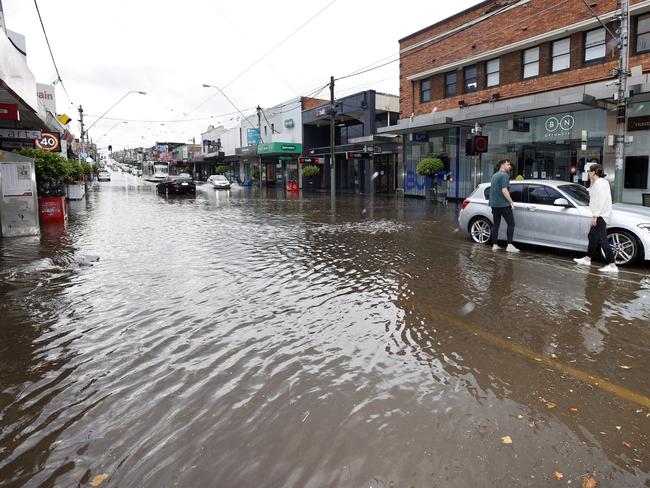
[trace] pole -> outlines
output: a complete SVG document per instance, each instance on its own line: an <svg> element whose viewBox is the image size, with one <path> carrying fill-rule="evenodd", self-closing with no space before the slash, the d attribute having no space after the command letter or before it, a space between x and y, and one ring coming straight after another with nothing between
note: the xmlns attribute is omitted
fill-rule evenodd
<svg viewBox="0 0 650 488"><path fill-rule="evenodd" d="M481 153L477 153L472 157L474 158L473 165L474 165L472 177L473 187L475 190L481 182L480 180L481 160ZM482 127L479 123L475 123L474 131L473 131L475 135L482 135Z"/></svg>
<svg viewBox="0 0 650 488"><path fill-rule="evenodd" d="M331 76L330 85L330 175L331 197L333 199L335 198L336 188L335 143L335 121L336 111L334 101L334 85L335 83L334 76Z"/></svg>
<svg viewBox="0 0 650 488"><path fill-rule="evenodd" d="M258 128L258 144L262 141L261 138L261 108L258 104L257 108ZM260 192L262 189L262 159L261 155L258 154L259 173L260 185Z"/></svg>
<svg viewBox="0 0 650 488"><path fill-rule="evenodd" d="M619 29L619 51L618 88L616 95L617 108L616 123L617 130L616 135L616 147L615 170L613 200L616 204L622 202L624 181L624 169L626 129L626 111L628 94L627 89L627 81L629 65L629 46L628 42L629 22L629 0L621 0L620 26Z"/></svg>
<svg viewBox="0 0 650 488"><path fill-rule="evenodd" d="M80 147L78 156L80 163L82 159L81 154L83 152L84 146L84 138L85 136L83 120L83 109L81 105L78 108L80 120L79 118L80 128Z"/></svg>

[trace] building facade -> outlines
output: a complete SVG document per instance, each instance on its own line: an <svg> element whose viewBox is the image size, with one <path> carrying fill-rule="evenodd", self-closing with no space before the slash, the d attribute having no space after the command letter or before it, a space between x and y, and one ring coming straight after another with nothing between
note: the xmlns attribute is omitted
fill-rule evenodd
<svg viewBox="0 0 650 488"><path fill-rule="evenodd" d="M480 182L489 180L499 159L508 157L516 164L516 173L526 178L557 179L579 182L585 179L584 162L594 157L602 161L611 179L614 174L616 115L614 97L617 88L613 72L619 65L619 51L612 36L618 28L619 6L617 0L606 0L590 4L600 19L594 16L583 2L558 2L554 0L488 0L400 40L400 120L396 126L378 132L403 134L404 146L401 156L402 183L406 195L425 195L425 182L414 170L421 158L440 155L452 175L447 192L450 197L464 198ZM630 97L628 107L628 134L633 136L626 149L623 202L641 203L641 196L649 187L650 109L646 102L650 95L650 87L644 69L650 70L650 1L630 1ZM466 155L465 144L476 129L488 138L488 151L480 156Z"/></svg>

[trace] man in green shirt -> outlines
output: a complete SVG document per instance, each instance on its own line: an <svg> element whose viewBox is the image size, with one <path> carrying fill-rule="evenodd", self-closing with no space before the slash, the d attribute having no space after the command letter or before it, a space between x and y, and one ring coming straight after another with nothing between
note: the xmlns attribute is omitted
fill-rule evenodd
<svg viewBox="0 0 650 488"><path fill-rule="evenodd" d="M512 164L510 160L503 159L498 162L498 171L492 176L489 203L492 211L493 217L492 244L495 251L500 249L497 242L501 219L505 219L507 226L507 244L506 251L516 253L520 251L512 244L514 233L515 224L514 215L514 203L509 192L510 171Z"/></svg>

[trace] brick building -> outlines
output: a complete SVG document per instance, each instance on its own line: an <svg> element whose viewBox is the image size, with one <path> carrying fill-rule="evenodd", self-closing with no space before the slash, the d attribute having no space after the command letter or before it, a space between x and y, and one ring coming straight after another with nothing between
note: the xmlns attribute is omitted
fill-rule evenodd
<svg viewBox="0 0 650 488"><path fill-rule="evenodd" d="M466 197L478 182L490 180L496 160L507 157L516 162L517 172L527 178L547 178L580 181L585 160L596 157L603 161L607 174L614 175L613 135L617 124L612 97L617 89L612 71L618 67L618 49L612 35L618 27L619 4L616 0L596 0L587 2L606 27L604 27L581 0L487 0L400 40L400 119L398 125L382 131L404 134L402 185L407 195L424 195L424 180L414 173L418 161L425 156L443 156L454 178L448 187L449 197ZM650 1L631 0L630 5L630 102L628 106L628 130L634 141L626 146L624 202L641 203L641 194L648 191L650 142L650 86L643 71L650 70ZM479 159L465 155L465 143L477 123L489 140L489 151Z"/></svg>

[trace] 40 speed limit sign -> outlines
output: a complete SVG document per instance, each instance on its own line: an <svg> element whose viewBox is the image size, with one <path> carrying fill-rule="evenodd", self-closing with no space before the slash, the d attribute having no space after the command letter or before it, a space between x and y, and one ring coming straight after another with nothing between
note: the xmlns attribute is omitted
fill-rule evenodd
<svg viewBox="0 0 650 488"><path fill-rule="evenodd" d="M60 139L58 133L41 132L41 138L34 140L37 148L52 152L60 152Z"/></svg>

